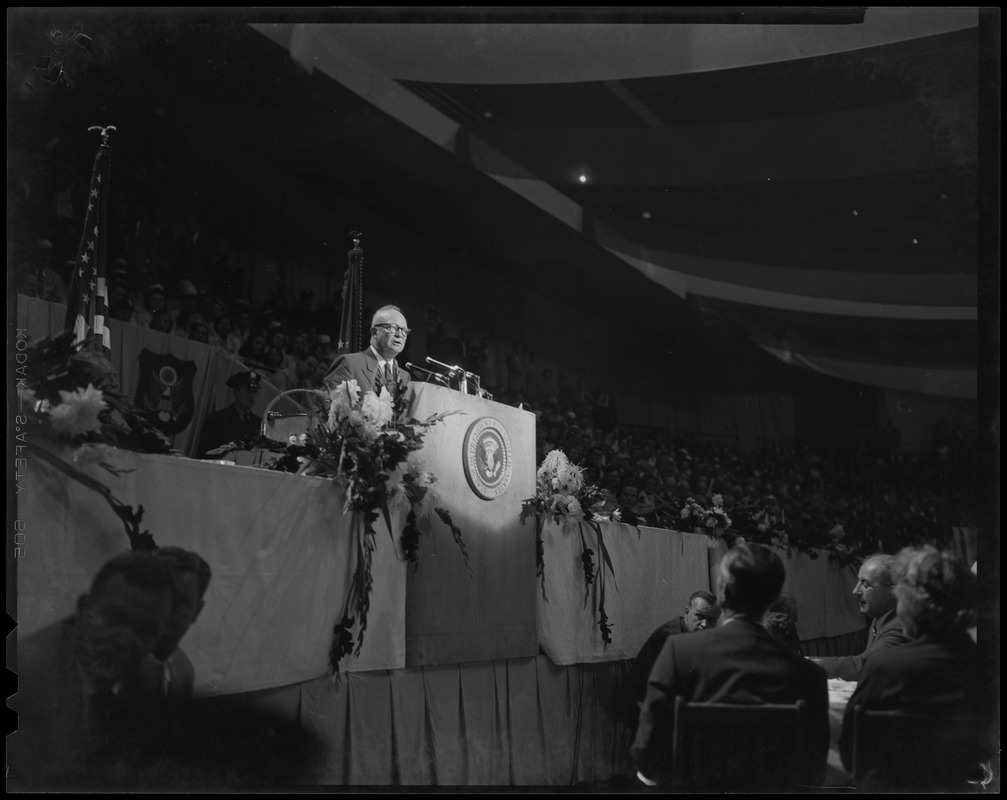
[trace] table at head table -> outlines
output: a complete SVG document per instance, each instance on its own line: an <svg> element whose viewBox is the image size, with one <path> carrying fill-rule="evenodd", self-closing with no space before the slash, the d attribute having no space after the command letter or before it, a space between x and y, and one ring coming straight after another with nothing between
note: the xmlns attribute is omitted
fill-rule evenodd
<svg viewBox="0 0 1007 800"><path fill-rule="evenodd" d="M847 704L857 684L853 682L836 679L828 679L829 703L830 745L828 757L825 786L854 788L852 774L844 768L839 751L839 740L841 735L843 720Z"/></svg>

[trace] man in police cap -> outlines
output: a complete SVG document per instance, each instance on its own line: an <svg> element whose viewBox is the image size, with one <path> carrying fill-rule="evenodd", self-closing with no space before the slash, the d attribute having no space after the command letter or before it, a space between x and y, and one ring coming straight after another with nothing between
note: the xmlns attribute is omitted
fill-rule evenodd
<svg viewBox="0 0 1007 800"><path fill-rule="evenodd" d="M257 436L260 432L261 418L253 414L251 410L256 400L261 380L261 374L255 370L236 373L227 380L227 386L234 391L234 400L230 405L207 416L202 429L197 452L199 458L215 458L215 455L208 455L208 451L245 438Z"/></svg>

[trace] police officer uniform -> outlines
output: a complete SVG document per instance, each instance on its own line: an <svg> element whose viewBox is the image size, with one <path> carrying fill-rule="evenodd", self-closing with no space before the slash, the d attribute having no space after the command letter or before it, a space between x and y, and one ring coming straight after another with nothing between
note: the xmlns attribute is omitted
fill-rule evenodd
<svg viewBox="0 0 1007 800"><path fill-rule="evenodd" d="M244 411L234 402L225 408L214 412L207 416L202 429L197 452L199 458L213 458L217 457L207 455L207 451L212 450L226 444L250 437L258 436L261 429L261 418L250 411ZM228 379L227 386L234 390L247 387L258 390L261 380L261 374L255 370L237 373Z"/></svg>

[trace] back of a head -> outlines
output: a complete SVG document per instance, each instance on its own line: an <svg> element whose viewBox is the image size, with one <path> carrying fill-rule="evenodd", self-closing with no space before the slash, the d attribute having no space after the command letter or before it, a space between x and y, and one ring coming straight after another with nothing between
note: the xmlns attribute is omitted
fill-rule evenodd
<svg viewBox="0 0 1007 800"><path fill-rule="evenodd" d="M105 564L96 575L91 586L89 597L101 596L109 582L116 575L121 575L127 583L155 592L172 588L171 574L166 564L152 553L127 551L114 557Z"/></svg>
<svg viewBox="0 0 1007 800"><path fill-rule="evenodd" d="M779 557L769 549L756 544L742 543L731 548L721 560L718 570L718 593L723 607L737 613L743 613L760 619L781 591L785 580L785 570Z"/></svg>
<svg viewBox="0 0 1007 800"><path fill-rule="evenodd" d="M196 553L176 546L163 546L153 552L161 559L175 572L188 573L194 574L197 578L201 598L205 594L212 576L211 568L207 562Z"/></svg>
<svg viewBox="0 0 1007 800"><path fill-rule="evenodd" d="M925 635L944 636L957 632L963 632L976 623L978 592L977 580L966 564L949 551L941 551L928 546L920 549L907 548L899 553L893 565L893 577L896 581L896 594L898 598L898 615L907 634L915 639Z"/></svg>

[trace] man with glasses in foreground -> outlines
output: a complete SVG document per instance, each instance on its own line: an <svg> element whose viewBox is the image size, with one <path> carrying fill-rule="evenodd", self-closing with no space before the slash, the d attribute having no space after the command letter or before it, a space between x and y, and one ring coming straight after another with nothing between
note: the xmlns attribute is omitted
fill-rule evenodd
<svg viewBox="0 0 1007 800"><path fill-rule="evenodd" d="M355 380L362 392L373 392L379 395L381 388L386 388L395 398L403 396L409 389L409 375L404 369L400 369L395 359L403 350L410 332L404 315L399 307L387 305L378 309L373 316L370 328L371 335L370 346L363 352L338 355L324 378L325 386L331 389L348 380Z"/></svg>
<svg viewBox="0 0 1007 800"><path fill-rule="evenodd" d="M816 658L811 659L825 668L828 678L850 681L858 681L862 669L869 656L881 650L902 645L909 641L896 614L897 601L891 571L893 557L881 553L867 557L858 573L858 580L852 592L860 598L860 611L872 620L866 648L862 654L851 656Z"/></svg>

